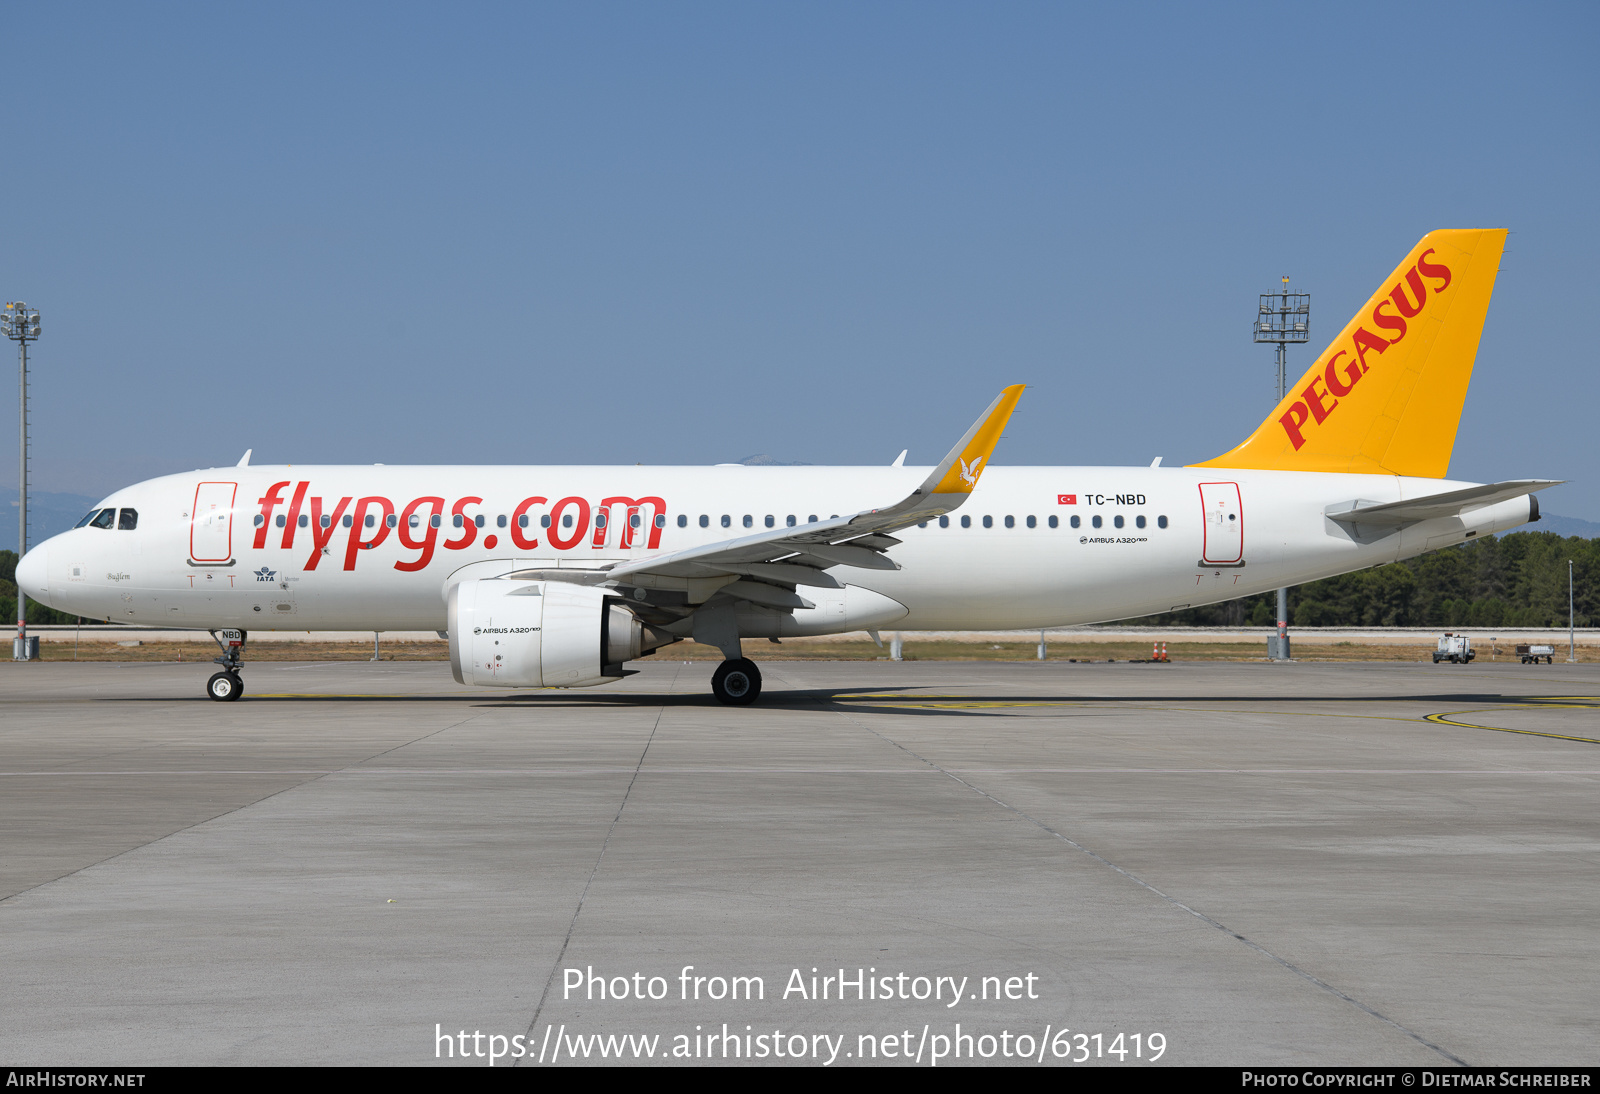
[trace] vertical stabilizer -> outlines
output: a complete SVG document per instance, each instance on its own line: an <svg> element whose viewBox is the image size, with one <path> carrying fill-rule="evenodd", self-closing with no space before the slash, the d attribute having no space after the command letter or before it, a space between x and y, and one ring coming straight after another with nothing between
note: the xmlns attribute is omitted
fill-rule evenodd
<svg viewBox="0 0 1600 1094"><path fill-rule="evenodd" d="M1196 466L1209 467L1387 474L1440 478L1446 475L1463 404L1507 234L1503 229L1437 230L1424 237L1251 436L1231 451Z"/></svg>

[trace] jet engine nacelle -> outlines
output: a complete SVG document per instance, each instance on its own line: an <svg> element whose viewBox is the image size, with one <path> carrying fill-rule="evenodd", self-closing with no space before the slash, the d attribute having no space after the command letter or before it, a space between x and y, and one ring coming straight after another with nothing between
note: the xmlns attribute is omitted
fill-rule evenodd
<svg viewBox="0 0 1600 1094"><path fill-rule="evenodd" d="M493 579L462 581L451 587L446 601L451 668L458 683L508 687L581 687L597 685L623 676L622 663L641 655L645 629L619 598L602 589L559 582L524 582Z"/></svg>

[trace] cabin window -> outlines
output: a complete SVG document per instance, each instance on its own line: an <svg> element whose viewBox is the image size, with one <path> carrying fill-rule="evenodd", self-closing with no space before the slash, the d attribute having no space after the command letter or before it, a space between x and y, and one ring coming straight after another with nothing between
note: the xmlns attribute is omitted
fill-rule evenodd
<svg viewBox="0 0 1600 1094"><path fill-rule="evenodd" d="M939 528L948 528L950 525L950 520L948 516L939 516Z"/></svg>
<svg viewBox="0 0 1600 1094"><path fill-rule="evenodd" d="M1123 528L1125 524L1124 517L1121 515L1116 515L1113 519L1114 527L1119 529Z"/></svg>
<svg viewBox="0 0 1600 1094"><path fill-rule="evenodd" d="M458 528L462 528L464 525L464 518L462 514L458 513L453 514L453 527Z"/></svg>
<svg viewBox="0 0 1600 1094"><path fill-rule="evenodd" d="M342 525L346 528L351 528L353 525L353 517L349 514L345 514L342 519Z"/></svg>
<svg viewBox="0 0 1600 1094"><path fill-rule="evenodd" d="M474 518L475 527L482 528L485 526L486 520L485 516L480 514Z"/></svg>
<svg viewBox="0 0 1600 1094"><path fill-rule="evenodd" d="M928 522L925 521L917 523L917 527L920 529L926 529L928 526Z"/></svg>
<svg viewBox="0 0 1600 1094"><path fill-rule="evenodd" d="M413 513L408 516L408 527L415 528L420 526L420 518L418 514ZM526 527L526 515L523 518L523 526Z"/></svg>
<svg viewBox="0 0 1600 1094"><path fill-rule="evenodd" d="M309 526L309 517L302 513L298 518L297 522L299 528L305 528Z"/></svg>
<svg viewBox="0 0 1600 1094"><path fill-rule="evenodd" d="M1015 528L1015 518L1008 514L1004 519L1004 524L1006 528Z"/></svg>
<svg viewBox="0 0 1600 1094"><path fill-rule="evenodd" d="M507 518L503 513L496 518L497 527L502 528L506 528L508 524Z"/></svg>
<svg viewBox="0 0 1600 1094"><path fill-rule="evenodd" d="M985 515L982 519L983 528L993 528L993 518L989 515Z"/></svg>
<svg viewBox="0 0 1600 1094"><path fill-rule="evenodd" d="M259 527L266 522L263 514L257 513L253 519L253 524L255 527Z"/></svg>
<svg viewBox="0 0 1600 1094"><path fill-rule="evenodd" d="M709 527L709 515L702 514L699 518L699 526L703 528Z"/></svg>
<svg viewBox="0 0 1600 1094"><path fill-rule="evenodd" d="M1026 519L1026 526L1031 529L1037 527L1037 518L1030 514Z"/></svg>
<svg viewBox="0 0 1600 1094"><path fill-rule="evenodd" d="M1146 527L1146 518L1142 515L1138 515L1135 520L1136 527L1142 529Z"/></svg>
<svg viewBox="0 0 1600 1094"><path fill-rule="evenodd" d="M365 527L369 529L375 527L376 523L375 515L370 513L365 515L364 522Z"/></svg>
<svg viewBox="0 0 1600 1094"><path fill-rule="evenodd" d="M1048 526L1053 529L1059 527L1059 518L1053 515L1048 518ZM1076 526L1078 518L1074 517L1073 522L1074 526Z"/></svg>
<svg viewBox="0 0 1600 1094"><path fill-rule="evenodd" d="M386 526L392 529L398 526L398 517L394 514L386 514L385 521Z"/></svg>
<svg viewBox="0 0 1600 1094"><path fill-rule="evenodd" d="M808 523L815 523L818 519L817 514L810 514L807 519Z"/></svg>
<svg viewBox="0 0 1600 1094"><path fill-rule="evenodd" d="M680 514L677 519L677 526L681 528L687 527L688 523L688 518L686 514Z"/></svg>
<svg viewBox="0 0 1600 1094"><path fill-rule="evenodd" d="M751 528L753 525L753 518L750 514L745 514L742 519L743 528Z"/></svg>
<svg viewBox="0 0 1600 1094"><path fill-rule="evenodd" d="M603 511L595 513L594 522L596 529L606 528L607 523L607 514Z"/></svg>
<svg viewBox="0 0 1600 1094"><path fill-rule="evenodd" d="M769 514L765 516L764 523L766 528L771 528L775 526L775 519L774 515Z"/></svg>
<svg viewBox="0 0 1600 1094"><path fill-rule="evenodd" d="M430 527L436 529L441 527L442 523L442 518L441 514L435 513L430 515Z"/></svg>
<svg viewBox="0 0 1600 1094"><path fill-rule="evenodd" d="M720 522L722 527L727 528L731 527L732 521L731 516L727 514L722 514Z"/></svg>
<svg viewBox="0 0 1600 1094"><path fill-rule="evenodd" d="M790 513L786 518L786 526L791 527L796 526L797 520L796 516Z"/></svg>
<svg viewBox="0 0 1600 1094"><path fill-rule="evenodd" d="M526 529L530 523L529 516L525 513L518 515L518 526L521 528Z"/></svg>
<svg viewBox="0 0 1600 1094"><path fill-rule="evenodd" d="M657 528L665 528L667 523L666 515L662 514L657 514L654 518L654 526Z"/></svg>
<svg viewBox="0 0 1600 1094"><path fill-rule="evenodd" d="M542 514L540 517L540 527L547 530L551 525L551 519L549 514Z"/></svg>
<svg viewBox="0 0 1600 1094"><path fill-rule="evenodd" d="M971 528L971 516L963 515L960 519L961 528Z"/></svg>
<svg viewBox="0 0 1600 1094"><path fill-rule="evenodd" d="M330 514L322 514L320 518L319 524L323 529L330 527L332 522Z"/></svg>
<svg viewBox="0 0 1600 1094"><path fill-rule="evenodd" d="M1168 518L1164 515L1162 515L1157 517L1157 523L1158 527L1164 529L1168 527Z"/></svg>
<svg viewBox="0 0 1600 1094"><path fill-rule="evenodd" d="M641 527L641 520L639 514L634 513L629 515L629 523L630 527L636 529Z"/></svg>
<svg viewBox="0 0 1600 1094"><path fill-rule="evenodd" d="M278 514L275 519L276 527L282 528L286 526L287 522L285 515L281 514Z"/></svg>
<svg viewBox="0 0 1600 1094"><path fill-rule="evenodd" d="M562 520L562 526L569 529L573 527L574 519L571 514L564 514Z"/></svg>
<svg viewBox="0 0 1600 1094"><path fill-rule="evenodd" d="M1103 518L1099 515L1092 516L1092 524L1094 528L1098 529L1103 526Z"/></svg>
<svg viewBox="0 0 1600 1094"><path fill-rule="evenodd" d="M119 513L118 530L135 530L137 527L138 515L136 510L131 508L122 508Z"/></svg>

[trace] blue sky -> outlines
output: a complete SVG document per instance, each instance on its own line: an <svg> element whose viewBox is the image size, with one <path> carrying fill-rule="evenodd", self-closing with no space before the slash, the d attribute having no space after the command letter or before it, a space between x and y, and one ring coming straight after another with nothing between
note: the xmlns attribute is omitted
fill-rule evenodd
<svg viewBox="0 0 1600 1094"><path fill-rule="evenodd" d="M1167 464L1210 458L1243 438L1274 403L1272 350L1249 342L1256 299L1286 273L1313 298L1313 340L1319 350L1427 229L1499 225L1513 229L1450 471L1477 481L1529 476L1575 480L1545 496L1548 510L1597 521L1592 333L1599 269L1596 5L1121 5L919 4L91 5L29 7L0 71L9 139L1 167L0 294L41 308L46 334L34 351L34 480L38 488L94 495L154 474L234 462L246 447L262 462L713 463L760 453L815 463L932 462L1005 382L1032 385L996 460L1009 463ZM0 483L15 481L15 442L0 442Z"/></svg>

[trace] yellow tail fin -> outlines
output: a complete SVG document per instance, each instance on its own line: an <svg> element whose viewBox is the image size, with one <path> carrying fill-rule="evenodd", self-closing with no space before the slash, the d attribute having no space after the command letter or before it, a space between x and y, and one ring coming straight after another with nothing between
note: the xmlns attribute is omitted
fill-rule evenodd
<svg viewBox="0 0 1600 1094"><path fill-rule="evenodd" d="M1497 230L1438 230L1426 235L1251 436L1226 454L1194 466L1208 467L1388 474L1440 478L1446 475L1468 384L1507 233Z"/></svg>

